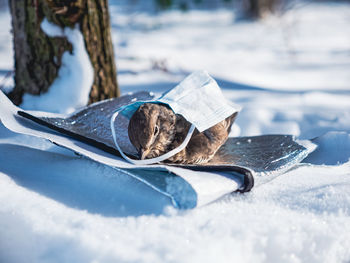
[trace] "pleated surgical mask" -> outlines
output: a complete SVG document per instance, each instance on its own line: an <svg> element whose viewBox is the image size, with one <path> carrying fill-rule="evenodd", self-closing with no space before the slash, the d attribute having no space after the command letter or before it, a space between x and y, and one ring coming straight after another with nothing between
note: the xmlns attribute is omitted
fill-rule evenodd
<svg viewBox="0 0 350 263"><path fill-rule="evenodd" d="M165 93L157 99L146 101L138 101L122 107L117 110L111 117L111 128L114 141L117 148L123 157L130 162L137 164L150 164L164 161L182 150L186 147L196 127L200 133L227 118L241 109L239 106L232 103L225 98L215 80L205 71L198 71L193 73L186 78L178 85ZM140 160L133 160L125 155L120 148L116 139L114 124L116 117L120 114L130 119L132 116L143 103L156 103L168 105L173 110L175 114L180 114L192 125L184 141L181 145L165 154L152 159Z"/></svg>

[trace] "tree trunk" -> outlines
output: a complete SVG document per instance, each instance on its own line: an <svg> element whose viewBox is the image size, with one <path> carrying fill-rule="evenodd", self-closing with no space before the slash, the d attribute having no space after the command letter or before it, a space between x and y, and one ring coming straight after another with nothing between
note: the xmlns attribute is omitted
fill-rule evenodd
<svg viewBox="0 0 350 263"><path fill-rule="evenodd" d="M272 13L277 10L276 9L279 4L280 4L280 0L243 0L243 7L244 17L250 19L257 19L261 18L267 13Z"/></svg>
<svg viewBox="0 0 350 263"><path fill-rule="evenodd" d="M41 28L41 24L45 17L50 22L62 27L74 27L77 23L84 39L84 43L94 70L94 79L89 98L89 102L95 102L103 99L120 96L116 78L116 69L111 38L108 8L108 0L75 0L71 1L61 0L9 0L10 8L12 16L12 23L14 40L15 60L15 89L8 95L17 105L21 103L23 94L26 93L37 95L46 92L56 78L62 63L62 56L65 51L72 52L72 44L64 37L48 37Z"/></svg>

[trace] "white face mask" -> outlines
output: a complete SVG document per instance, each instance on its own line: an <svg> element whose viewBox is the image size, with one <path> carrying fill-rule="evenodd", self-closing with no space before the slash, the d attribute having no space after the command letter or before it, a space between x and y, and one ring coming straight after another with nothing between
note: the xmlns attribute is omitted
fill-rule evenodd
<svg viewBox="0 0 350 263"><path fill-rule="evenodd" d="M240 111L240 107L229 102L223 95L219 87L214 79L210 77L206 71L199 71L193 73L186 78L178 85L164 94L160 98L149 101L138 101L120 108L111 116L111 128L114 141L117 148L123 157L130 162L136 164L150 164L164 161L182 150L186 147L196 127L200 133L209 128L222 121L236 112ZM130 119L142 103L160 103L168 105L175 113L181 115L192 124L192 125L184 141L181 145L161 156L155 158L143 160L135 160L131 159L124 154L117 143L114 125L114 122L119 113Z"/></svg>

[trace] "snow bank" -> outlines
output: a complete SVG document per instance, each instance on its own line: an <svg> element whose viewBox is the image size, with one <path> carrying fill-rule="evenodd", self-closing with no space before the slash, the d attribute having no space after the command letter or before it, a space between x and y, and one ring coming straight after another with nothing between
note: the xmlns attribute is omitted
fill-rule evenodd
<svg viewBox="0 0 350 263"><path fill-rule="evenodd" d="M349 162L350 158L350 134L346 132L330 132L326 134L315 139L314 141L318 146L317 150L310 155L305 161L311 163L315 164L338 165L344 163Z"/></svg>
<svg viewBox="0 0 350 263"><path fill-rule="evenodd" d="M48 92L37 96L26 94L23 97L23 102L20 106L24 109L31 110L36 110L59 113L70 113L79 108L86 105L88 102L90 90L93 83L94 73L89 57L85 48L83 37L77 26L74 29L68 28L63 29L58 26L51 23L44 19L41 25L42 30L50 37L60 36L61 37L66 37L73 47L72 54L67 51L62 55L62 64L57 77L49 88Z"/></svg>
<svg viewBox="0 0 350 263"><path fill-rule="evenodd" d="M267 184L244 196L236 195L204 208L186 212L179 212L169 208L165 215L118 218L98 215L69 206L22 187L17 184L6 175L0 174L1 189L0 194L0 220L1 224L0 247L0 255L8 262L122 262L228 262L236 261L243 262L342 262L349 259L350 233L349 217L350 213L350 189L347 183L349 174L344 175L344 169L349 169L349 165L337 169L306 167L291 172Z"/></svg>
<svg viewBox="0 0 350 263"><path fill-rule="evenodd" d="M118 75L123 92L129 88L123 84L144 84L153 80L164 80L160 73L164 70L173 73L186 75L196 70L205 69L213 76L228 81L248 84L249 86L279 90L301 91L308 90L349 90L350 76L349 72L350 60L348 55L350 6L342 3L312 4L301 3L288 10L285 14L268 18L260 23L243 22L235 23L235 15L232 9L220 9L214 12L208 11L191 11L187 13L176 11L170 11L154 15L146 13L120 13L116 16L111 16L111 22L117 33L113 36L118 44L116 48L118 70L132 71L129 74ZM159 68L159 73L150 72L152 68ZM149 74L153 74L152 78L145 79ZM136 70L137 74L131 74Z"/></svg>

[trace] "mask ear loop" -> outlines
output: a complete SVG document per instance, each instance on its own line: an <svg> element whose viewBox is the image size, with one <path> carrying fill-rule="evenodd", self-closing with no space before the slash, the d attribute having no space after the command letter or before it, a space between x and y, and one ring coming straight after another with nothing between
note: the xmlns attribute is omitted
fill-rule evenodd
<svg viewBox="0 0 350 263"><path fill-rule="evenodd" d="M117 110L111 117L110 122L110 126L112 133L114 143L123 158L129 162L133 164L140 165L146 165L151 164L158 163L167 159L173 156L183 150L187 145L195 129L195 125L193 123L191 126L186 137L182 143L176 148L166 153L165 154L154 158L142 160L138 160L132 159L125 155L121 148L120 147L117 141L115 129L114 124L116 119L119 114L123 109L122 107L121 109Z"/></svg>

